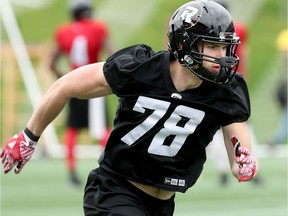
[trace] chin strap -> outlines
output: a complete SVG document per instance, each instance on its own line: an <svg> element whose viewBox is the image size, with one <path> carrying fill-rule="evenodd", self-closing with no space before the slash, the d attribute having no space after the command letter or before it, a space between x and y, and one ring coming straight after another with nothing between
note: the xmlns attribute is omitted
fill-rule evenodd
<svg viewBox="0 0 288 216"><path fill-rule="evenodd" d="M201 66L203 65L199 64L199 68L198 69L194 69L192 68L192 64L189 64L188 60L187 62L187 58L184 58L182 62L182 65L186 67L195 75L201 79L204 80L214 83L216 83L215 80L216 80L216 76L208 71L208 70ZM192 62L194 61L191 58Z"/></svg>

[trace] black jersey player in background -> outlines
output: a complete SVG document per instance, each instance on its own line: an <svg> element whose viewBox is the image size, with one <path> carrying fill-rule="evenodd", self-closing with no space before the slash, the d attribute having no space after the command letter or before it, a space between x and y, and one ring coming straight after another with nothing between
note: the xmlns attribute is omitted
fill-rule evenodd
<svg viewBox="0 0 288 216"><path fill-rule="evenodd" d="M235 33L233 21L228 11L215 2L206 0L197 0L186 3L175 11L171 18L168 31L168 51L154 52L149 46L142 44L129 47L115 53L104 62L80 67L57 80L44 95L38 107L33 113L25 129L6 143L1 154L5 174L16 164L15 173L19 173L31 157L40 136L46 127L61 111L71 97L86 98L105 96L113 93L118 96L119 102L112 131L103 154L99 160L99 167L89 173L84 196L84 215L109 215L128 216L161 215L166 216L173 215L175 192L184 192L195 184L201 173L206 159L205 149L212 139L216 131L222 126L228 156L232 173L240 182L252 180L257 174L257 161L253 155L246 121L250 115L250 107L249 96L246 84L242 76L234 72L239 60L235 53L240 40ZM231 141L231 137L237 137L241 144L236 157Z"/></svg>

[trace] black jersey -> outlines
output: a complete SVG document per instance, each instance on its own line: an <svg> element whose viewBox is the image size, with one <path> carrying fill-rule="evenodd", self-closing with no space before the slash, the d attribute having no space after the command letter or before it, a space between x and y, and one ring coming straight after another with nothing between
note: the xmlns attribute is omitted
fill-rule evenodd
<svg viewBox="0 0 288 216"><path fill-rule="evenodd" d="M246 84L242 77L238 74L226 85L221 86L205 81L197 88L178 92L173 84L170 74L169 63L171 59L169 52L163 51L155 53L151 48L145 45L137 45L120 50L106 60L104 67L104 74L114 94L118 95L119 103L114 122L114 126L104 152L99 161L100 166L108 171L134 181L168 190L184 192L196 182L202 171L206 158L205 148L209 144L217 130L222 126L235 122L242 122L247 120L250 114L250 103Z"/></svg>

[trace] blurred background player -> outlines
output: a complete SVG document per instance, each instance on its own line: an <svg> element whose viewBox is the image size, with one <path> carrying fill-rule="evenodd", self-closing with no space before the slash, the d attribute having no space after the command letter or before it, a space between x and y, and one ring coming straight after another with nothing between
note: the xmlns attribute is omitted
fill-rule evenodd
<svg viewBox="0 0 288 216"><path fill-rule="evenodd" d="M223 136L222 129L219 129L215 135L211 143L208 147L209 154L214 158L214 165L215 165L219 175L221 185L226 185L228 182L228 173L229 167L227 166L227 162L228 158L226 154L223 154L225 151L224 141ZM239 21L234 20L234 25L237 36L240 38L241 42L237 48L236 54L240 59L238 67L237 72L241 73L247 82L248 77L249 57L249 53L248 38L249 34L248 29L245 24ZM250 123L248 122L250 132L251 140L254 146L258 143L254 132ZM214 0L221 5L229 11L229 2L225 0ZM258 174L258 177L253 180L254 183L260 183L260 179ZM227 160L223 160L225 157Z"/></svg>
<svg viewBox="0 0 288 216"><path fill-rule="evenodd" d="M274 133L271 141L270 142L271 145L283 144L287 143L287 117L288 119L287 112L287 71L288 49L288 29L284 29L278 34L276 42L277 49L281 52L281 58L283 58L282 63L283 61L283 66L280 68L283 68L283 76L281 76L279 84L277 87L275 95L276 97L277 103L278 103L281 110L281 114L280 119L276 128L275 133Z"/></svg>
<svg viewBox="0 0 288 216"><path fill-rule="evenodd" d="M72 70L81 66L99 61L102 51L107 53L107 55L112 55L112 47L110 42L108 29L105 23L97 19L92 19L93 8L91 2L87 0L69 1L69 7L72 20L70 23L62 24L56 29L54 37L55 44L51 52L50 65L51 70L59 79L62 75L59 63L61 56L65 56ZM69 105L67 121L67 127L64 136L64 141L67 148L66 159L69 172L69 179L72 184L77 186L81 184L81 182L76 174L76 167L75 162L76 162L74 150L78 135L81 129L85 129L89 127L89 108L91 101L71 98L69 102ZM105 101L103 97L102 100L97 100L98 106L105 106ZM100 115L105 121L106 118L105 107ZM100 112L99 110L95 110L95 112ZM101 127L100 123L98 126Z"/></svg>

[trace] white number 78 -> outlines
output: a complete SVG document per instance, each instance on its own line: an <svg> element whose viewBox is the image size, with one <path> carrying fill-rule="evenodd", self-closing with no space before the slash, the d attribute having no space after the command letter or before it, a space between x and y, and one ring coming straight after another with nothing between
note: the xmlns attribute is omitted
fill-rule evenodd
<svg viewBox="0 0 288 216"><path fill-rule="evenodd" d="M174 111L166 120L164 124L162 129L155 135L147 151L152 154L171 157L176 155L183 145L188 136L194 132L196 128L203 119L206 114L202 111L181 105L176 107ZM134 143L152 128L160 119L164 117L170 105L170 102L154 99L146 97L140 96L137 101L133 109L135 111L143 113L145 112L145 108L149 109L154 110L142 123L137 126L124 136L123 136L121 140L128 145L132 145ZM170 145L163 145L166 138L171 135L174 135L174 139ZM185 125L179 126L176 124L183 118L187 118Z"/></svg>

